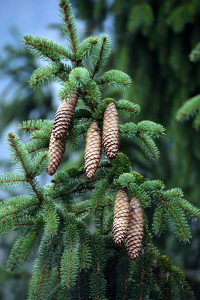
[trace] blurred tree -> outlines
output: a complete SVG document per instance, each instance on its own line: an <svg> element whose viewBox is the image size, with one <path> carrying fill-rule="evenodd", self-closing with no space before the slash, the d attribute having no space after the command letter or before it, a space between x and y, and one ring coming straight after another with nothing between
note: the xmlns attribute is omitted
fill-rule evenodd
<svg viewBox="0 0 200 300"><path fill-rule="evenodd" d="M49 88L45 88L38 90L34 90L29 87L27 83L33 71L38 65L36 60L22 44L21 40L21 36L17 30L13 28L11 32L15 43L11 44L5 45L1 54L0 61L0 78L2 82L3 89L0 96L0 116L1 120L0 127L0 134L11 122L15 121L20 122L18 121L26 120L30 118L35 119L46 118L53 109L52 94Z"/></svg>

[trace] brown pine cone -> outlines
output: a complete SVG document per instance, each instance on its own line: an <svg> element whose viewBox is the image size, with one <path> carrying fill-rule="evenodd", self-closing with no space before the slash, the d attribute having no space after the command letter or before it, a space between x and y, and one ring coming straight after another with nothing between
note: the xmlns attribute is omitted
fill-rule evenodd
<svg viewBox="0 0 200 300"><path fill-rule="evenodd" d="M70 124L77 104L78 98L78 94L79 93L75 92L73 94L63 101L62 101L57 110L55 115L54 122L53 126L52 131L53 134L56 139L60 139L65 136L66 133Z"/></svg>
<svg viewBox="0 0 200 300"><path fill-rule="evenodd" d="M55 138L51 132L51 137L50 141L49 148L50 159L47 167L47 171L49 175L53 175L56 171L60 163L64 153L65 149L65 140L64 138L60 139L55 139Z"/></svg>
<svg viewBox="0 0 200 300"><path fill-rule="evenodd" d="M85 170L87 178L90 179L93 177L98 167L101 156L101 134L100 130L96 121L93 121L90 125L89 130L88 128L86 139L85 158Z"/></svg>
<svg viewBox="0 0 200 300"><path fill-rule="evenodd" d="M119 245L125 239L127 232L129 220L129 201L128 197L126 193L123 189L119 189L116 196L114 208L114 217L112 233L115 244Z"/></svg>
<svg viewBox="0 0 200 300"><path fill-rule="evenodd" d="M133 260L137 258L140 252L142 246L143 232L143 210L137 198L132 198L130 204L130 211L129 220L128 231L125 242L127 251L129 256Z"/></svg>
<svg viewBox="0 0 200 300"><path fill-rule="evenodd" d="M103 133L102 138L104 150L108 158L112 159L115 158L118 152L119 138L118 119L118 115L115 104L113 102L109 103L106 109L104 114L103 125Z"/></svg>

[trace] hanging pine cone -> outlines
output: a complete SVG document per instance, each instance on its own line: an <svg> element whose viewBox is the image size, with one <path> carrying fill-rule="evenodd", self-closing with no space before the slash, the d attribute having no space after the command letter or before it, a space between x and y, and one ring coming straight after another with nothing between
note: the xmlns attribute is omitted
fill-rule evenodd
<svg viewBox="0 0 200 300"><path fill-rule="evenodd" d="M85 158L85 170L87 178L90 179L93 177L98 167L101 155L101 134L100 130L96 121L93 121L90 125L89 130L88 128L86 139Z"/></svg>
<svg viewBox="0 0 200 300"><path fill-rule="evenodd" d="M135 260L138 256L140 252L142 244L143 234L143 211L138 199L134 198L132 198L130 204L130 211L129 220L128 231L125 242L127 251L130 258Z"/></svg>
<svg viewBox="0 0 200 300"><path fill-rule="evenodd" d="M56 139L60 139L65 136L66 133L70 124L71 120L75 110L78 99L78 94L79 93L75 92L73 94L63 101L62 101L57 110L55 115L53 127L52 132L54 136Z"/></svg>
<svg viewBox="0 0 200 300"><path fill-rule="evenodd" d="M50 159L47 167L47 171L49 175L53 175L56 171L60 163L64 153L65 149L65 138L59 139L57 141L51 132L51 137L50 141L49 148Z"/></svg>
<svg viewBox="0 0 200 300"><path fill-rule="evenodd" d="M128 197L126 193L123 189L119 189L116 196L114 208L114 217L112 233L115 244L119 245L125 239L127 232L129 220L129 201Z"/></svg>
<svg viewBox="0 0 200 300"><path fill-rule="evenodd" d="M115 104L112 102L110 103L109 103L106 109L104 114L103 125L103 136L102 134L103 145L105 152L108 158L112 159L116 157L118 151L119 139L118 119L118 115Z"/></svg>

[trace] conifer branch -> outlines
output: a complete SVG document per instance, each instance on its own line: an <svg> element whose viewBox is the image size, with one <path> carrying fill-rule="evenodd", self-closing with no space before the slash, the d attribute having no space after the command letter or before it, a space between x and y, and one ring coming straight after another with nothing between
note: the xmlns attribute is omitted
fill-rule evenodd
<svg viewBox="0 0 200 300"><path fill-rule="evenodd" d="M177 216L179 215L173 211L175 210L171 207L173 206L167 205L167 212L168 210L173 217L176 222L177 223L175 223L181 235L181 239L185 242L188 242L189 241L188 234L190 238L191 236L192 235L187 233L188 230L187 225L185 227L181 218L181 216Z"/></svg>
<svg viewBox="0 0 200 300"><path fill-rule="evenodd" d="M188 214L188 218L194 218L194 220L199 220L200 218L200 210L187 201L183 199L176 199L175 201L171 202L171 204L180 208Z"/></svg>
<svg viewBox="0 0 200 300"><path fill-rule="evenodd" d="M29 296L28 300L35 300L43 298L41 294L45 293L44 292L43 288L43 284L45 280L45 277L49 271L51 267L50 265L50 261L49 252L53 250L52 249L53 243L54 241L52 237L43 236L41 246L40 244L39 252L39 256L36 260L34 267L34 271L35 271L31 281L31 284L29 292Z"/></svg>
<svg viewBox="0 0 200 300"><path fill-rule="evenodd" d="M177 112L176 116L176 120L181 121L186 121L190 119L190 118L195 116L195 115L199 113L200 109L200 95L198 95L194 97L185 102L182 106Z"/></svg>
<svg viewBox="0 0 200 300"><path fill-rule="evenodd" d="M24 157L25 152L22 153L19 149L17 145L18 141L16 138L17 137L10 132L8 135L9 139L8 140L10 145L14 150L16 155L19 160L26 175L26 180L30 185L33 191L41 204L43 197L41 193L39 191L36 186L36 183L32 174L31 170L29 170L30 168L30 162L28 162L26 155ZM26 158L26 162L25 160Z"/></svg>
<svg viewBox="0 0 200 300"><path fill-rule="evenodd" d="M165 229L164 224L164 219L165 207L163 204L161 207L157 207L154 213L153 220L153 222L152 227L154 232L158 235L160 235L164 230Z"/></svg>
<svg viewBox="0 0 200 300"><path fill-rule="evenodd" d="M52 40L49 40L45 38L35 37L31 35L26 35L28 36L24 36L24 44L28 46L32 50L34 55L37 57L43 57L43 56L49 59L54 62L60 62L61 58L65 58L72 61L73 59L72 55L68 52L66 48L53 42Z"/></svg>
<svg viewBox="0 0 200 300"><path fill-rule="evenodd" d="M92 181L93 182L96 182L96 180L89 180L91 181L86 180L88 181L83 181L79 183L74 187L70 190L69 189L68 194L72 194L82 190L89 189L94 189L94 186L91 186Z"/></svg>
<svg viewBox="0 0 200 300"><path fill-rule="evenodd" d="M9 257L9 259L7 263L7 265L10 271L13 271L17 265L18 264L22 264L27 260L30 253L34 246L34 245L39 233L39 228L35 228L35 230L30 231L26 236L18 239L17 240L14 245ZM35 223L28 222L30 223L26 223L22 224L18 223L19 226L24 225L32 225Z"/></svg>
<svg viewBox="0 0 200 300"><path fill-rule="evenodd" d="M120 101L116 101L116 106L119 111L121 111L133 114L133 116L135 116L139 114L140 110L140 109L139 105L138 105L126 100L118 100Z"/></svg>
<svg viewBox="0 0 200 300"><path fill-rule="evenodd" d="M40 154L39 160L35 166L35 169L32 175L33 177L37 176L37 174L41 167L41 165L45 163L45 167L46 165L46 159L48 154L47 152L43 154L43 152L41 156Z"/></svg>
<svg viewBox="0 0 200 300"><path fill-rule="evenodd" d="M63 15L63 20L67 26L67 30L63 28L65 33L66 33L70 36L69 37L71 43L71 47L75 55L77 52L77 43L78 38L76 30L74 18L72 14L72 11L70 2L67 0L61 0L59 4L57 4L61 7L61 11Z"/></svg>
<svg viewBox="0 0 200 300"><path fill-rule="evenodd" d="M97 44L98 40L98 38L96 37L92 37L92 36L88 38L83 41L78 47L77 55L76 56L76 60L80 60L85 59L89 57L91 53L91 51L96 44Z"/></svg>
<svg viewBox="0 0 200 300"><path fill-rule="evenodd" d="M14 223L15 226L28 226L36 224L33 222L27 222L25 223Z"/></svg>
<svg viewBox="0 0 200 300"><path fill-rule="evenodd" d="M98 49L95 54L96 54L96 58L95 55L93 61L94 64L93 71L91 76L92 80L99 71L105 63L106 62L108 57L110 53L110 41L108 36L106 35L102 35L97 45L98 46L97 49Z"/></svg>
<svg viewBox="0 0 200 300"><path fill-rule="evenodd" d="M21 132L29 132L41 130L41 129L52 126L52 121L50 120L44 120L38 119L40 120L30 120L24 121L20 124L19 125L18 127Z"/></svg>
<svg viewBox="0 0 200 300"><path fill-rule="evenodd" d="M50 64L50 65L43 67L40 68L35 71L34 72L30 78L30 79L29 83L31 87L36 88L37 88L54 80L55 82L56 80L57 79L61 79L62 82L65 82L68 78L68 76L71 70L71 67L65 67L63 64L55 63Z"/></svg>
<svg viewBox="0 0 200 300"><path fill-rule="evenodd" d="M94 216L95 215L101 201L103 197L103 195L107 188L109 183L104 179L104 180L102 179L98 184L98 188L97 188L94 190L92 195L91 198L94 202L95 204L93 209L92 216Z"/></svg>
<svg viewBox="0 0 200 300"><path fill-rule="evenodd" d="M159 155L159 152L153 140L145 133L139 133L137 136L137 140L139 145L146 155L150 158L157 159Z"/></svg>
<svg viewBox="0 0 200 300"><path fill-rule="evenodd" d="M8 216L15 215L14 217L14 218L16 217L17 219L18 215L15 214L17 214L26 210L27 209L32 207L38 205L38 202L36 203L27 204L27 205L23 207L18 209L14 208L14 210L6 213L2 215L0 215L0 219L2 219ZM7 219L0 222L4 223L8 221L13 219L13 216L11 219Z"/></svg>

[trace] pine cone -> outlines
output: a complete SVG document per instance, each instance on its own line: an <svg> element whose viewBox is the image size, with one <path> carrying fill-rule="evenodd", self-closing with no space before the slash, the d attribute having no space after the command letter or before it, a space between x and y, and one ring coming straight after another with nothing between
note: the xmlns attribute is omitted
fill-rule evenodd
<svg viewBox="0 0 200 300"><path fill-rule="evenodd" d="M78 99L78 94L79 93L75 92L65 100L61 102L61 103L58 108L55 115L53 127L52 132L54 136L56 139L60 139L65 136L69 126L75 110Z"/></svg>
<svg viewBox="0 0 200 300"><path fill-rule="evenodd" d="M90 125L89 130L88 128L86 139L85 158L85 170L87 178L90 179L93 177L98 167L101 155L101 134L100 130L96 121L93 121Z"/></svg>
<svg viewBox="0 0 200 300"><path fill-rule="evenodd" d="M137 258L140 252L142 246L143 232L143 211L138 199L134 198L132 198L130 204L130 211L129 220L128 231L125 242L127 251L129 256L133 260Z"/></svg>
<svg viewBox="0 0 200 300"><path fill-rule="evenodd" d="M104 114L103 125L103 134L102 138L103 142L103 146L106 154L108 158L112 159L115 158L118 152L119 138L118 119L118 115L115 104L113 102L109 103L106 109Z"/></svg>
<svg viewBox="0 0 200 300"><path fill-rule="evenodd" d="M51 137L49 147L50 159L47 167L47 171L49 175L53 175L56 171L60 163L64 153L65 149L65 138L59 139L56 140L52 133L51 132Z"/></svg>
<svg viewBox="0 0 200 300"><path fill-rule="evenodd" d="M123 189L119 189L116 196L114 208L114 215L113 228L112 233L115 244L119 245L125 239L127 232L129 220L129 201L128 197L126 193Z"/></svg>

